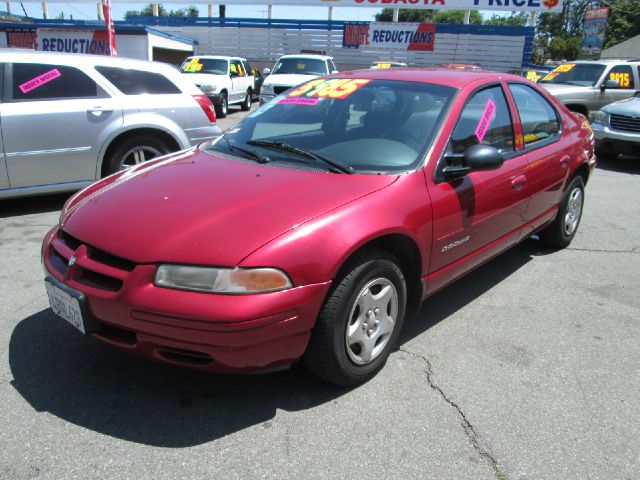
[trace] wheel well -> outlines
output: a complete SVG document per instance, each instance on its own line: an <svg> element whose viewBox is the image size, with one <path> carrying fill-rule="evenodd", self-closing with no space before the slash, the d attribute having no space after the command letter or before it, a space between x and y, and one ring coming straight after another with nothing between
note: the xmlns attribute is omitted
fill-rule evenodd
<svg viewBox="0 0 640 480"><path fill-rule="evenodd" d="M584 114L582 115L588 116L588 110L586 106L578 104L567 104L566 107L570 110L574 112Z"/></svg>
<svg viewBox="0 0 640 480"><path fill-rule="evenodd" d="M583 164L575 171L574 176L578 175L582 177L584 185L586 185L589 178L590 171L589 167L585 164Z"/></svg>
<svg viewBox="0 0 640 480"><path fill-rule="evenodd" d="M344 274L344 270L353 258L369 250L383 250L392 255L398 260L399 266L405 276L407 284L407 301L406 318L409 318L419 310L424 295L421 271L422 259L418 248L414 241L408 237L400 234L394 234L377 238L363 245L354 252L346 259L338 273L337 276Z"/></svg>
<svg viewBox="0 0 640 480"><path fill-rule="evenodd" d="M129 139L130 138L138 136L150 136L164 142L171 151L176 151L180 149L180 147L176 140L169 134L163 131L154 129L135 129L123 133L112 140L104 154L101 167L101 177L106 176L106 170L107 160L120 143Z"/></svg>

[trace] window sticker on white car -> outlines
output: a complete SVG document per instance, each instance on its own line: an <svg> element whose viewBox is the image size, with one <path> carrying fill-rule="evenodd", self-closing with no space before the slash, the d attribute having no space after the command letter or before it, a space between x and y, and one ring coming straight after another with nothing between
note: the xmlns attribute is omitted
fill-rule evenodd
<svg viewBox="0 0 640 480"><path fill-rule="evenodd" d="M195 57L182 67L182 71L185 72L192 72L190 73L198 72L203 69L203 64L199 62L199 58Z"/></svg>
<svg viewBox="0 0 640 480"><path fill-rule="evenodd" d="M345 99L363 86L372 81L367 79L330 79L328 80L321 79L317 80L313 80L291 91L287 96L292 97L323 98Z"/></svg>
<svg viewBox="0 0 640 480"><path fill-rule="evenodd" d="M18 86L23 93L27 93L61 76L61 72L57 69L53 69L47 72L46 72L39 76Z"/></svg>
<svg viewBox="0 0 640 480"><path fill-rule="evenodd" d="M490 124L493 119L496 109L496 105L490 98L486 104L483 112L476 129L475 134L479 142L482 143Z"/></svg>

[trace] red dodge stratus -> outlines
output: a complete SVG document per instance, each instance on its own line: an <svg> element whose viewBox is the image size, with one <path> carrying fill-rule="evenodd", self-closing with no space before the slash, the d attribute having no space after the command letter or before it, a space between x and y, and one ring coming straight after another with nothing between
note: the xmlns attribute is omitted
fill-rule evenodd
<svg viewBox="0 0 640 480"><path fill-rule="evenodd" d="M594 164L592 132L585 118L572 113L536 85L518 76L498 73L423 69L356 70L313 80L283 94L251 114L216 141L123 170L77 193L64 207L58 225L47 234L42 247L47 289L53 311L84 332L122 350L167 363L218 372L248 372L282 367L302 359L316 375L340 385L356 385L373 377L383 366L398 339L404 318L416 311L423 299L483 262L537 232L546 245L565 248L576 234L584 203L584 188Z"/></svg>

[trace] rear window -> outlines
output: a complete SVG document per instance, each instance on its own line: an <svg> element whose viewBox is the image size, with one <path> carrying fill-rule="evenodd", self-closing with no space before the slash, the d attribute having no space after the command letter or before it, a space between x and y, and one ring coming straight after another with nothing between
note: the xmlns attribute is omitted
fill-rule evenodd
<svg viewBox="0 0 640 480"><path fill-rule="evenodd" d="M5 101L26 101L83 98L93 98L106 95L91 78L77 68L60 65L44 64L14 63L11 70L12 76L5 95Z"/></svg>
<svg viewBox="0 0 640 480"><path fill-rule="evenodd" d="M180 89L162 74L140 70L101 66L96 66L96 70L104 76L119 90L126 95L153 94L172 94L181 93Z"/></svg>

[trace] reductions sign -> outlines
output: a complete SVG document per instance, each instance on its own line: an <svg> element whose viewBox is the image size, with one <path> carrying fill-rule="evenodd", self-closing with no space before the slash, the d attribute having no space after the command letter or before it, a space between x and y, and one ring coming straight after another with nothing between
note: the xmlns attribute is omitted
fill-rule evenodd
<svg viewBox="0 0 640 480"><path fill-rule="evenodd" d="M357 48L365 46L371 49L426 51L433 51L435 43L435 25L426 23L399 23L376 22L372 23L345 23L343 37L343 47L350 48Z"/></svg>
<svg viewBox="0 0 640 480"><path fill-rule="evenodd" d="M581 56L586 57L598 57L602 51L609 13L609 7L586 9L583 27L583 39L581 45Z"/></svg>

